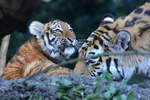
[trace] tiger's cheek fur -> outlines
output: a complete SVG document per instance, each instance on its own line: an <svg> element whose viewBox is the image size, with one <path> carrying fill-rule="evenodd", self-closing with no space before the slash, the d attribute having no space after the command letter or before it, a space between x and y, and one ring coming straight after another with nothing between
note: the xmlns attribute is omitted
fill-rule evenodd
<svg viewBox="0 0 150 100"><path fill-rule="evenodd" d="M86 60L87 67L88 66L95 64L99 62L100 57L97 57L95 56L97 56L103 53L104 52L103 48L99 45L100 46L95 47L91 50L87 51L87 53L85 55L86 58L90 58L91 59ZM94 57L96 57L96 58L91 58Z"/></svg>

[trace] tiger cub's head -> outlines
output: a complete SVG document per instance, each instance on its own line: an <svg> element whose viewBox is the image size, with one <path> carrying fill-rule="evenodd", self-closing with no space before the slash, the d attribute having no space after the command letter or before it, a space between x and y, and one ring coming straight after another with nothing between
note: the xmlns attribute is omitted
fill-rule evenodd
<svg viewBox="0 0 150 100"><path fill-rule="evenodd" d="M36 36L38 42L45 54L57 63L68 59L74 55L77 51L77 47L76 46L77 42L75 34L73 31L73 30L69 24L60 20L53 20L48 23L44 24L40 22L36 21L34 21L30 24L29 29L30 33L35 36Z"/></svg>

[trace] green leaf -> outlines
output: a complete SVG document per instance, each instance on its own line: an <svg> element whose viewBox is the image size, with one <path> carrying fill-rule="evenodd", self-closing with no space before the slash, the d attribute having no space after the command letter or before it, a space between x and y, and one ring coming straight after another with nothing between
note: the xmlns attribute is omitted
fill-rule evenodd
<svg viewBox="0 0 150 100"><path fill-rule="evenodd" d="M111 83L110 85L110 89L108 90L112 93L110 94L115 94L117 90L117 88L116 88L114 83Z"/></svg>
<svg viewBox="0 0 150 100"><path fill-rule="evenodd" d="M108 91L104 93L104 98L106 99L110 99L111 97L111 93L112 92Z"/></svg>
<svg viewBox="0 0 150 100"><path fill-rule="evenodd" d="M60 86L57 88L61 91L65 90L66 91L65 89L70 89L72 86L72 82L68 80L65 79L65 80L60 81Z"/></svg>
<svg viewBox="0 0 150 100"><path fill-rule="evenodd" d="M81 90L83 88L82 84L78 85L76 88L77 90Z"/></svg>
<svg viewBox="0 0 150 100"><path fill-rule="evenodd" d="M65 79L60 82L60 83L65 86L71 86L72 84L72 82L68 80Z"/></svg>
<svg viewBox="0 0 150 100"><path fill-rule="evenodd" d="M106 78L108 82L112 82L113 80L112 74L108 73L106 76Z"/></svg>
<svg viewBox="0 0 150 100"><path fill-rule="evenodd" d="M95 90L100 87L100 86L102 83L103 78L102 78L99 76L97 76L97 82L98 83L94 84L93 88L94 86L94 90Z"/></svg>
<svg viewBox="0 0 150 100"><path fill-rule="evenodd" d="M127 83L127 81L126 80L122 80L120 86L120 90L124 89L126 87Z"/></svg>
<svg viewBox="0 0 150 100"><path fill-rule="evenodd" d="M98 100L98 93L90 93L92 94L88 94L85 98L84 100Z"/></svg>
<svg viewBox="0 0 150 100"><path fill-rule="evenodd" d="M57 92L57 97L60 98L64 95L60 92L58 94Z"/></svg>
<svg viewBox="0 0 150 100"><path fill-rule="evenodd" d="M135 100L135 97L134 92L130 92L129 96L128 94L128 99L126 100Z"/></svg>
<svg viewBox="0 0 150 100"><path fill-rule="evenodd" d="M106 71L102 71L104 79L105 77L109 83L113 81L113 77L112 74Z"/></svg>
<svg viewBox="0 0 150 100"><path fill-rule="evenodd" d="M121 100L127 100L127 96L123 94L120 96Z"/></svg>
<svg viewBox="0 0 150 100"><path fill-rule="evenodd" d="M42 96L41 95L38 99L38 100L42 100Z"/></svg>
<svg viewBox="0 0 150 100"><path fill-rule="evenodd" d="M29 100L32 100L33 95L32 94L29 98Z"/></svg>
<svg viewBox="0 0 150 100"><path fill-rule="evenodd" d="M113 97L113 100L118 100L118 97Z"/></svg>
<svg viewBox="0 0 150 100"><path fill-rule="evenodd" d="M79 85L78 86L73 88L72 93L74 96L79 96L81 92L82 87L83 88L81 84Z"/></svg>
<svg viewBox="0 0 150 100"><path fill-rule="evenodd" d="M63 96L62 99L65 100L70 100L70 98L66 96Z"/></svg>

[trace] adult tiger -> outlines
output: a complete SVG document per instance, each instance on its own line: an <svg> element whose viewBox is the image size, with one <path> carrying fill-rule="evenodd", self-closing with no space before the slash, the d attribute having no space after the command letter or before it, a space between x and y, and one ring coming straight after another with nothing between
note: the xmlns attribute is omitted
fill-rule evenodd
<svg viewBox="0 0 150 100"><path fill-rule="evenodd" d="M107 17L103 20L109 22L99 26L95 31L91 33L87 40L82 46L79 53L79 57L89 57L104 53L105 52L114 52L112 53L118 52L122 52L130 50L135 51L150 51L150 38L149 40L150 34L150 2L146 2L146 3L138 8L131 12L128 16L119 18L115 21L114 22L112 17ZM102 70L108 71L108 72L112 73L114 81L115 80L120 80L124 79L129 80L134 73L144 74L145 76L150 77L150 57L141 55L133 55L119 56L116 55L112 56L101 56L96 58L92 58L90 59L77 62L74 72L74 73L79 74L89 74L93 77L97 76L102 74Z"/></svg>

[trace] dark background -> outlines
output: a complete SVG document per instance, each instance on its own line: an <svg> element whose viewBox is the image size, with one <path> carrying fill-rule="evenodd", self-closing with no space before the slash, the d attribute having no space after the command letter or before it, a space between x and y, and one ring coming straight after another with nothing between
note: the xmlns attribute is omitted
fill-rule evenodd
<svg viewBox="0 0 150 100"><path fill-rule="evenodd" d="M32 16L32 17L28 22L27 27L33 20L37 20L42 22L45 23L51 20L56 19L60 19L69 23L72 27L75 33L76 33L77 39L86 39L92 31L94 31L98 26L101 20L106 13L112 13L115 17L116 18L120 16L125 16L127 15L133 10L140 5L145 4L143 3L147 0L52 0L51 2L47 3L42 3L37 9ZM12 57L17 50L19 46L25 42L30 36L29 32L23 33L24 34L17 32L13 32L11 37L10 44L7 57L7 61Z"/></svg>

